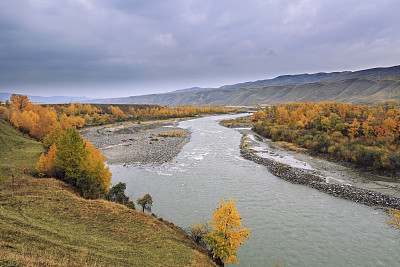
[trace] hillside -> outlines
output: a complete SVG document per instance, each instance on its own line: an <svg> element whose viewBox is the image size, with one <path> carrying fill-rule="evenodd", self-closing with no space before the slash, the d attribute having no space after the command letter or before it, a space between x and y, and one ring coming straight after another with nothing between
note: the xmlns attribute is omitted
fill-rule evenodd
<svg viewBox="0 0 400 267"><path fill-rule="evenodd" d="M211 259L206 255L206 251L199 247L179 228L170 223L138 211L131 210L121 205L103 200L88 200L81 198L74 188L58 180L50 178L36 179L29 174L23 174L21 170L25 166L32 170L34 165L43 149L41 144L25 138L19 133L4 123L0 121L0 151L2 174L0 184L0 266L162 266L213 266ZM11 173L15 179L10 179Z"/></svg>
<svg viewBox="0 0 400 267"><path fill-rule="evenodd" d="M62 96L49 96L51 97L36 96L28 95L28 97L31 101L33 103L60 103L81 102L85 102L89 101L89 98L85 97ZM5 102L5 101L10 99L11 93L0 93L0 101Z"/></svg>
<svg viewBox="0 0 400 267"><path fill-rule="evenodd" d="M137 96L133 96L122 98L101 99L93 102L110 103L117 103L158 104L171 106L176 105L188 104L193 105L216 105L245 106L286 103L288 102L307 101L320 102L329 101L348 102L360 104L377 104L392 99L396 99L400 98L400 65L388 68L377 68L352 72L341 72L289 75L280 76L273 79L223 86L217 89L212 90L209 88L199 88L195 90Z"/></svg>
<svg viewBox="0 0 400 267"><path fill-rule="evenodd" d="M277 104L290 102L317 101L315 102L333 101L360 104L374 104L381 103L390 99L400 99L400 76L381 79L369 78L355 78L337 81L327 82L320 82L275 86L235 89L222 89L203 91L176 93L158 94L139 96L132 96L127 98L109 99L108 102L113 103L146 103L153 104L157 103L168 106L185 104L196 105L222 105L239 106L243 105L247 106L271 104Z"/></svg>

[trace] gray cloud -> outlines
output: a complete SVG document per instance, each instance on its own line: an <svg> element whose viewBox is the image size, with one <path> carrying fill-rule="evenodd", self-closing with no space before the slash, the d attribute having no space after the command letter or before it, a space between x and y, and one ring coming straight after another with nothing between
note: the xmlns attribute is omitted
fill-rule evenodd
<svg viewBox="0 0 400 267"><path fill-rule="evenodd" d="M355 69L399 64L400 54L400 19L397 13L400 8L400 3L396 0L319 1L315 0L282 1L272 0L227 1L195 0L155 1L107 0L6 0L0 2L0 91L29 90L42 94L54 94L54 88L67 91L61 93L81 94L90 95L93 91L105 96L129 95L170 90L193 86L216 86L228 83L266 78L282 74Z"/></svg>

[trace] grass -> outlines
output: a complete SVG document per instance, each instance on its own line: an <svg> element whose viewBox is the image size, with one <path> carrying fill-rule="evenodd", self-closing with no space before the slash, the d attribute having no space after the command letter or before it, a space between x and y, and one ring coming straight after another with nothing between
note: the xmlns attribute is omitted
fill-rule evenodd
<svg viewBox="0 0 400 267"><path fill-rule="evenodd" d="M0 266L214 266L206 251L193 242L183 230L168 222L138 211L129 209L125 206L103 200L88 200L81 198L79 193L72 187L58 180L51 178L36 178L28 174L16 173L14 181L9 178L10 170L23 163L33 167L42 150L41 144L27 139L3 123L0 126L2 140L8 138L9 142L19 142L18 149L13 147L1 148L3 175L7 177L0 185ZM16 157L13 153L23 156L31 156L27 159L20 159L19 164L12 162ZM3 155L8 155L4 162ZM9 137L4 137L4 132Z"/></svg>
<svg viewBox="0 0 400 267"><path fill-rule="evenodd" d="M23 168L28 168L28 172L32 174L35 173L35 165L39 158L40 154L45 151L42 144L33 140L29 139L8 125L4 122L0 120L0 172L3 174L0 174L0 181L2 176L14 174L15 175L23 173Z"/></svg>
<svg viewBox="0 0 400 267"><path fill-rule="evenodd" d="M276 144L281 147L297 152L304 152L309 151L305 148L303 148L292 143L283 141L276 141L278 142L273 142Z"/></svg>
<svg viewBox="0 0 400 267"><path fill-rule="evenodd" d="M178 137L185 136L185 131L183 130L170 130L172 131L167 131L159 133L158 132L158 136L163 137Z"/></svg>

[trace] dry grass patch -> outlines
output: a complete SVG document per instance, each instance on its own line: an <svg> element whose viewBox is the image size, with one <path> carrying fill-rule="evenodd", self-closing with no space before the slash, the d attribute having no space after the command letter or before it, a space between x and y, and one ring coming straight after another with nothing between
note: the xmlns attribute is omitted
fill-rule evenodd
<svg viewBox="0 0 400 267"><path fill-rule="evenodd" d="M307 149L300 147L292 143L287 142L283 141L278 141L280 142L273 142L276 144L281 147L297 152L306 152L307 150Z"/></svg>
<svg viewBox="0 0 400 267"><path fill-rule="evenodd" d="M158 132L158 136L163 137L180 137L185 136L185 131L183 130L169 130L171 131L167 131L159 133Z"/></svg>

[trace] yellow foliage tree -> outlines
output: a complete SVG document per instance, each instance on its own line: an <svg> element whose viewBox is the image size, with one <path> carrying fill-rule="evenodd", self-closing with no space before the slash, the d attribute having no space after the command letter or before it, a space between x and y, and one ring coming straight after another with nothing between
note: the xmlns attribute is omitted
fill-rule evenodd
<svg viewBox="0 0 400 267"><path fill-rule="evenodd" d="M56 159L56 155L57 149L55 144L51 145L49 150L46 155L44 152L40 157L38 162L36 165L36 169L38 172L39 176L43 177L46 176L53 176L54 172L54 163Z"/></svg>
<svg viewBox="0 0 400 267"><path fill-rule="evenodd" d="M51 176L55 175L59 178L75 186L82 176L82 171L84 171L86 179L84 183L88 184L93 183L103 190L108 190L108 188L111 184L111 174L108 167L105 167L105 157L101 155L100 150L92 146L90 142L84 140L76 129L68 128L59 136L59 127L56 127L53 131L48 139L51 140L55 140L47 154L42 154L36 166L36 169L40 176ZM82 187L86 185L81 182Z"/></svg>
<svg viewBox="0 0 400 267"><path fill-rule="evenodd" d="M233 199L226 203L223 198L222 201L213 214L212 220L210 224L214 229L206 236L206 241L210 244L213 249L213 257L220 260L226 264L234 263L238 263L236 256L239 245L243 245L244 239L249 239L250 230L246 228L241 228L241 218L235 206L235 202Z"/></svg>
<svg viewBox="0 0 400 267"><path fill-rule="evenodd" d="M31 103L30 102L29 98L27 96L15 94L12 94L10 98L12 106L17 109L19 110L23 110L29 107Z"/></svg>
<svg viewBox="0 0 400 267"><path fill-rule="evenodd" d="M391 218L387 221L391 224L400 229L400 210L396 209L390 209L388 212L388 214Z"/></svg>
<svg viewBox="0 0 400 267"><path fill-rule="evenodd" d="M355 117L353 121L349 126L349 131L348 135L352 138L353 138L357 135L359 134L360 124Z"/></svg>
<svg viewBox="0 0 400 267"><path fill-rule="evenodd" d="M90 155L86 161L85 164L84 169L86 169L88 176L96 180L97 183L103 188L109 188L111 185L111 173L109 170L109 166L105 167L105 163L106 158L102 155L100 150L93 146L89 141L85 141L86 143L86 150L88 150Z"/></svg>
<svg viewBox="0 0 400 267"><path fill-rule="evenodd" d="M118 119L122 119L124 117L124 113L123 112L118 106L114 107L115 106L110 106L109 108L111 112L114 117L114 118Z"/></svg>

